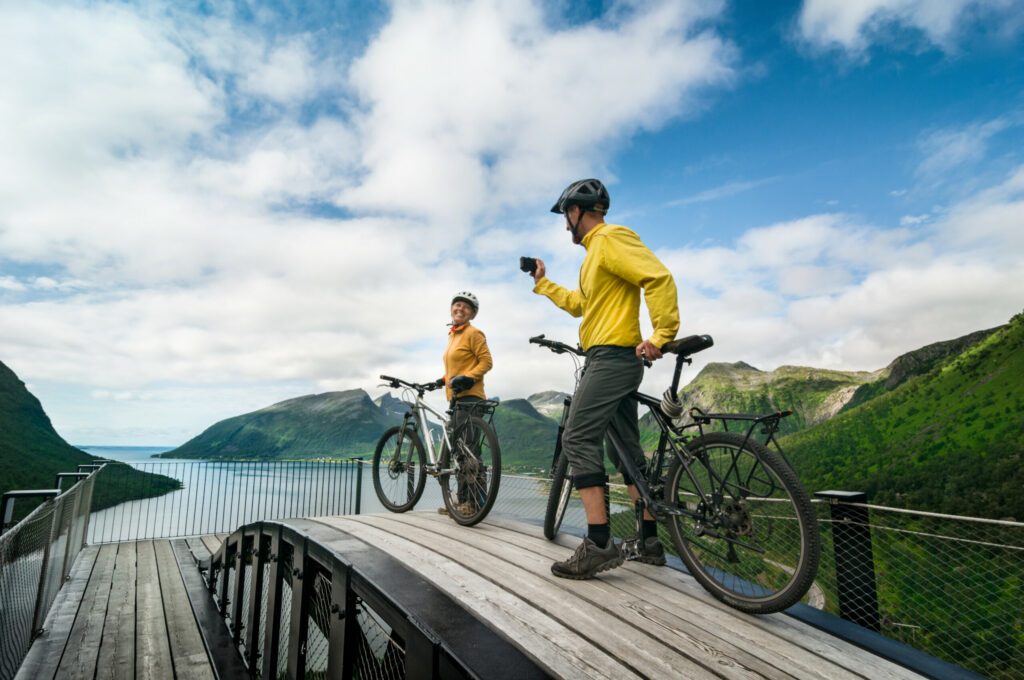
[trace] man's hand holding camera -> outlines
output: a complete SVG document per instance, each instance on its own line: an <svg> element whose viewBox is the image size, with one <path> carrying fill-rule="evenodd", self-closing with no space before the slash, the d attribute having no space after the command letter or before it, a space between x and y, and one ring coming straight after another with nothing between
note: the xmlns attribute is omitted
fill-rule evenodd
<svg viewBox="0 0 1024 680"><path fill-rule="evenodd" d="M530 274L535 282L539 282L545 275L546 269L543 261L538 258L524 256L520 258L520 270Z"/></svg>

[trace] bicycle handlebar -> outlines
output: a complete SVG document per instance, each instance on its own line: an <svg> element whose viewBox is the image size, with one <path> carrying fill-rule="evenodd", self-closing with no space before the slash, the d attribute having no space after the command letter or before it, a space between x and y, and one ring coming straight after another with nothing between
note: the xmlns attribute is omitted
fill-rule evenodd
<svg viewBox="0 0 1024 680"><path fill-rule="evenodd" d="M558 354L569 352L578 356L585 356L585 352L577 347L572 347L564 343L545 339L544 333L530 338L528 342L545 347ZM645 356L641 356L642 360L645 367L650 368L653 363Z"/></svg>
<svg viewBox="0 0 1024 680"><path fill-rule="evenodd" d="M400 386L405 386L420 392L431 391L438 389L442 386L435 382L424 384L413 383L394 377L381 374L380 379L388 383L390 387L397 388Z"/></svg>
<svg viewBox="0 0 1024 680"><path fill-rule="evenodd" d="M580 356L585 356L584 352L577 347L573 347L564 343L546 339L544 334L529 338L529 343L536 344L549 349L555 353L559 354L568 352Z"/></svg>

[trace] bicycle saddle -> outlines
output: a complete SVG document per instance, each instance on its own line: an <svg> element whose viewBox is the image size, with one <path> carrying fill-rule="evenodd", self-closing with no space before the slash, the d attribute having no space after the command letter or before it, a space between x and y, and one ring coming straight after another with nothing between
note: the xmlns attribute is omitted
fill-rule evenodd
<svg viewBox="0 0 1024 680"><path fill-rule="evenodd" d="M713 346L714 342L710 335L692 335L668 342L661 348L663 352L668 352L677 354L686 357Z"/></svg>

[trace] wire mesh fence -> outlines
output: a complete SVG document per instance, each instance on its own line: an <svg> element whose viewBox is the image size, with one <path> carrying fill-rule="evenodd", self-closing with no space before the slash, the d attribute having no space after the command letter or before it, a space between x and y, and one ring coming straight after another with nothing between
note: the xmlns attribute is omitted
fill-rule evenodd
<svg viewBox="0 0 1024 680"><path fill-rule="evenodd" d="M803 603L863 625L919 650L991 678L1021 678L1024 665L1024 523L924 513L871 505L842 503L847 513L836 520L834 508L824 501L814 501L822 543L822 557L817 576ZM492 514L538 525L542 523L551 483L545 478L503 475L500 493ZM613 535L622 540L636 535L635 514L625 486L611 484L610 489L610 522ZM577 493L573 491L560 531L581 536L586 532L586 517ZM677 553L663 527L659 532L667 553ZM779 542L796 536L795 532L776 531Z"/></svg>
<svg viewBox="0 0 1024 680"><path fill-rule="evenodd" d="M868 521L844 518L837 520L824 504L818 506L824 549L817 581L825 595L825 610L837 614L877 612L877 630L888 637L991 678L1020 678L1024 664L1024 523L924 513L864 504L852 504ZM875 592L870 591L868 579L854 579L852 586L843 591L844 565L867 561L873 569ZM869 532L869 549L849 540L851 530Z"/></svg>
<svg viewBox="0 0 1024 680"><path fill-rule="evenodd" d="M322 571L317 571L313 583L313 590L310 600L307 628L307 634L305 664L306 677L324 677L328 667L330 639L332 587L330 575Z"/></svg>
<svg viewBox="0 0 1024 680"><path fill-rule="evenodd" d="M132 468L149 474L140 478L124 476L110 479L109 484L119 488L103 487L108 482L101 478L99 484L103 493L127 496L128 491L141 498L119 504L95 513L89 524L89 544L157 538L166 538L230 532L239 526L256 521L301 517L359 513L361 490L366 468L354 459L287 462L263 461L233 462L183 462L133 463ZM166 479L177 480L179 488L159 494L145 485L162 484Z"/></svg>
<svg viewBox="0 0 1024 680"><path fill-rule="evenodd" d="M69 575L83 544L95 478L99 472L95 472L55 498L50 498L30 512L27 516L0 536L0 677L14 677L34 637L39 631L61 587Z"/></svg>
<svg viewBox="0 0 1024 680"><path fill-rule="evenodd" d="M356 672L354 676L364 680L398 680L406 677L405 643L385 621L383 617L369 606L366 602L360 600L357 605L357 620L359 627L359 644L354 667Z"/></svg>

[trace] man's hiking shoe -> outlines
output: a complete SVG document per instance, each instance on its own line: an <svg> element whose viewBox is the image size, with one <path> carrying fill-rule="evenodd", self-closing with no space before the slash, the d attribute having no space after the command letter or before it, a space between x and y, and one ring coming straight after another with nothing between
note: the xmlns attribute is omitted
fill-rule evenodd
<svg viewBox="0 0 1024 680"><path fill-rule="evenodd" d="M664 548L659 539L653 536L637 542L637 552L631 559L647 564L658 566L662 566L666 564L666 560Z"/></svg>
<svg viewBox="0 0 1024 680"><path fill-rule="evenodd" d="M558 577L580 580L593 578L597 573L617 567L623 564L624 558L619 546L610 538L607 547L599 548L590 538L584 538L583 542L566 561L552 563L551 572Z"/></svg>
<svg viewBox="0 0 1024 680"><path fill-rule="evenodd" d="M446 506L442 506L437 509L438 514L445 515L450 515Z"/></svg>

